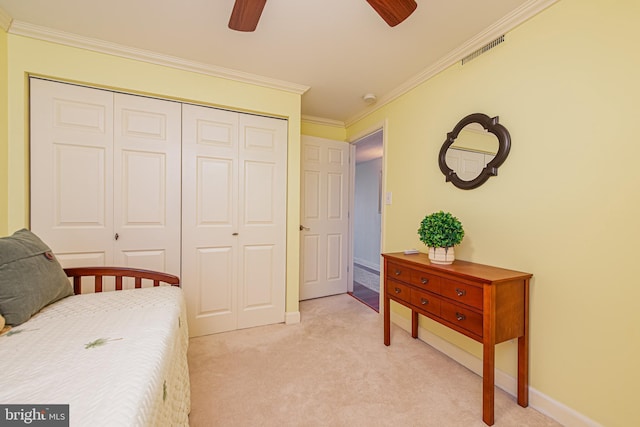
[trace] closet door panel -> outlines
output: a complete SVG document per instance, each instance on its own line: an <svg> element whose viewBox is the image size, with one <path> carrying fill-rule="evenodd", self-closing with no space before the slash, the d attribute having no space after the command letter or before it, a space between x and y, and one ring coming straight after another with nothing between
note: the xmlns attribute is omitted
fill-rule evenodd
<svg viewBox="0 0 640 427"><path fill-rule="evenodd" d="M276 170L277 164L268 162L245 161L244 168L244 185L243 198L244 214L243 223L245 227L256 226L254 230L267 229L263 226L274 226L276 221L276 215L277 211L274 205L274 198L277 198L278 192L276 188Z"/></svg>
<svg viewBox="0 0 640 427"><path fill-rule="evenodd" d="M186 297L190 336L196 336L237 329L237 303L238 257L237 253L238 227L238 162L237 158L238 144L238 114L231 112L193 105L183 105L183 255L182 284Z"/></svg>
<svg viewBox="0 0 640 427"><path fill-rule="evenodd" d="M240 173L241 177L239 215L239 264L244 267L240 269L239 288L241 305L238 323L239 328L275 323L284 321L285 306L286 240L286 185L287 121L244 114L240 116L239 149Z"/></svg>
<svg viewBox="0 0 640 427"><path fill-rule="evenodd" d="M197 249L196 262L195 281L197 287L191 286L189 292L197 295L191 309L196 321L189 323L190 335L199 335L236 329L236 299L234 283L236 276L234 269L235 263L233 254L234 250L230 247L202 247Z"/></svg>
<svg viewBox="0 0 640 427"><path fill-rule="evenodd" d="M235 225L234 188L234 174L235 164L234 159L199 156L196 159L196 216L196 223L200 226L223 228L227 229L221 233L227 233L224 237L232 236Z"/></svg>
<svg viewBox="0 0 640 427"><path fill-rule="evenodd" d="M68 228L86 226L104 228L108 217L105 190L107 180L105 168L106 153L103 147L85 147L67 144L54 144L53 174L55 178L53 195L54 199L53 223L55 227Z"/></svg>
<svg viewBox="0 0 640 427"><path fill-rule="evenodd" d="M244 258L245 262L243 270L243 274L244 280L240 287L241 303L241 309L246 312L248 311L271 308L279 302L273 300L273 288L278 285L273 282L274 273L274 269L280 267L273 264L275 247L271 245L244 246ZM244 327L245 323L241 322L238 327Z"/></svg>
<svg viewBox="0 0 640 427"><path fill-rule="evenodd" d="M115 190L114 205L115 218L114 229L116 264L168 272L180 275L180 249L181 187L179 178L181 165L181 103L123 94L115 94L114 134L114 146L117 156L114 160L114 186Z"/></svg>
<svg viewBox="0 0 640 427"><path fill-rule="evenodd" d="M113 263L113 212L111 206L113 191L111 175L113 164L113 96L112 92L38 79L30 79L30 120L31 128L30 165L31 179L30 198L31 230L50 246L64 267L92 265L96 262Z"/></svg>

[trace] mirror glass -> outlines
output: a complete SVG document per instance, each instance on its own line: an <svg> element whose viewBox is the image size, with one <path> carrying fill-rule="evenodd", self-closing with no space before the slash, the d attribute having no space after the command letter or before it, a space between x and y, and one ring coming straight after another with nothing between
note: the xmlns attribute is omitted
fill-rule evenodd
<svg viewBox="0 0 640 427"><path fill-rule="evenodd" d="M474 113L465 117L447 134L447 138L441 148L438 158L440 169L445 176L446 181L461 189L473 189L485 183L490 177L498 175L498 167L502 165L509 153L511 141L509 133L505 127L499 124L499 117L490 117L481 113Z"/></svg>
<svg viewBox="0 0 640 427"><path fill-rule="evenodd" d="M497 137L483 128L479 123L474 122L467 125L461 130L453 144L447 149L446 156L446 162L448 167L461 179L465 181L471 181L477 178L489 162L494 158L498 151L499 146L499 142Z"/></svg>

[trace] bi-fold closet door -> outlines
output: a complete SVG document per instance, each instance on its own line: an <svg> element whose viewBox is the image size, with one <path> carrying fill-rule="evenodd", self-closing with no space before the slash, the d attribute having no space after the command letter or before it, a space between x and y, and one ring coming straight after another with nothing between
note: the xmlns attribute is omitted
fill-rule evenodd
<svg viewBox="0 0 640 427"><path fill-rule="evenodd" d="M164 271L180 276L187 304L190 334L194 336L285 321L287 120L277 119L31 78L31 229L51 246L64 267L116 265Z"/></svg>
<svg viewBox="0 0 640 427"><path fill-rule="evenodd" d="M30 201L31 229L52 247L64 267L107 265L116 265L150 269L180 275L181 155L181 103L130 95L33 78L30 82L31 143L30 147L31 195Z"/></svg>
<svg viewBox="0 0 640 427"><path fill-rule="evenodd" d="M283 120L185 104L183 110L183 283L187 301L190 335L195 336L284 321L286 254L286 161L287 122Z"/></svg>

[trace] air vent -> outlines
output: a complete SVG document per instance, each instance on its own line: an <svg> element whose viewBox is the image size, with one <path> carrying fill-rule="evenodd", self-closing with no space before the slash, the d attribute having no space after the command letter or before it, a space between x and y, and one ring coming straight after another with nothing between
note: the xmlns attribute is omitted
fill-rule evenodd
<svg viewBox="0 0 640 427"><path fill-rule="evenodd" d="M468 62L483 54L491 49L504 42L504 34L498 38L494 40L482 47L473 52L462 59L461 64L463 65Z"/></svg>

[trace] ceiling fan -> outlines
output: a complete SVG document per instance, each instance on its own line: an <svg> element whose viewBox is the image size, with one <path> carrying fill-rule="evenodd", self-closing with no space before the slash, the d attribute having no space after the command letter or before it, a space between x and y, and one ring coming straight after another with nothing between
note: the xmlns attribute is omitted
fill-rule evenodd
<svg viewBox="0 0 640 427"><path fill-rule="evenodd" d="M235 2L229 23L229 28L239 31L247 32L251 32L255 30L267 0L235 0ZM388 25L393 27L404 21L417 8L417 4L415 0L366 0Z"/></svg>

